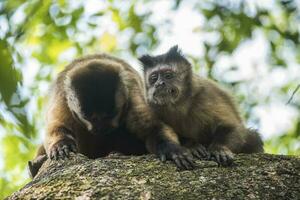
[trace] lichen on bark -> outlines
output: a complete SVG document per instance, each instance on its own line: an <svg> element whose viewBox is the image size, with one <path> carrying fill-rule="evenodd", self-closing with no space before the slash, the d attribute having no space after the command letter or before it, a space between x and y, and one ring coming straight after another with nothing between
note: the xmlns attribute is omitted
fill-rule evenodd
<svg viewBox="0 0 300 200"><path fill-rule="evenodd" d="M47 160L36 177L29 183L21 189L13 194L7 199L144 199L142 200L151 199L300 199L300 157L263 154L240 155L236 155L234 167L219 167L214 161L197 161L197 169L190 171L178 171L175 166L171 162L161 163L153 155L137 156L123 156L114 154L105 158L100 158L95 160L89 159L82 155L79 154L71 156L70 160L53 161Z"/></svg>

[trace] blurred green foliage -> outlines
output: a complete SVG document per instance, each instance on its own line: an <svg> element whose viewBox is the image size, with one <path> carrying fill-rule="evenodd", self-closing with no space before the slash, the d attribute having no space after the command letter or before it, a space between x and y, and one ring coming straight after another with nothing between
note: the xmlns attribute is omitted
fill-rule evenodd
<svg viewBox="0 0 300 200"><path fill-rule="evenodd" d="M154 51L164 39L156 30L171 26L169 20L155 21L151 20L153 1L141 0L120 1L122 0L94 1L95 8L91 9L90 3L86 1L48 0L41 1L37 0L26 1L22 0L7 1L0 1L0 134L1 139L0 160L1 173L0 178L0 200L25 184L28 180L25 169L28 161L33 158L34 152L43 132L43 112L47 99L46 95L49 84L55 76L69 61L78 56L101 51L110 52L130 58L135 58L142 53ZM253 108L259 105L267 104L275 100L271 98L262 99L249 93L241 93L239 89L245 83L239 82L228 82L214 74L217 58L222 55L232 55L244 41L252 39L255 31L262 31L267 39L270 47L268 59L270 66L269 71L281 68L288 68L291 56L299 66L300 60L299 30L300 22L299 6L296 1L286 0L273 2L275 11L257 6L249 1L210 1L189 1L193 8L202 15L205 20L204 24L200 31L196 27L195 32L203 32L217 34L218 41L213 42L206 40L201 44L206 52L201 59L190 56L196 69L204 68L208 77L215 79L232 88L238 98L247 119L251 119ZM300 118L296 119L293 128L265 142L265 147L268 153L299 154L300 126ZM290 80L275 91L279 101L287 101L291 92L300 81ZM169 11L175 12L186 2L175 0ZM299 110L300 106L299 98L288 105ZM290 48L292 53L287 58L283 52L285 47Z"/></svg>

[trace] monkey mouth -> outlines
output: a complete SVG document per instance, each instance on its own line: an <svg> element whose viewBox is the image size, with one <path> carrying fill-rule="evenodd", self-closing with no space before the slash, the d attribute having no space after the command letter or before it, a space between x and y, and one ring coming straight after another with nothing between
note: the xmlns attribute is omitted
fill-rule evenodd
<svg viewBox="0 0 300 200"><path fill-rule="evenodd" d="M178 91L177 89L173 88L169 89L167 91L171 96L176 97L177 97L179 92Z"/></svg>
<svg viewBox="0 0 300 200"><path fill-rule="evenodd" d="M175 88L170 88L162 90L157 90L153 95L153 103L156 104L161 104L161 105L165 104L174 103L176 100L179 94L179 91Z"/></svg>
<svg viewBox="0 0 300 200"><path fill-rule="evenodd" d="M158 96L166 97L170 96L173 97L177 97L179 92L176 88L168 88L166 89L156 90L154 94L155 97L160 97Z"/></svg>

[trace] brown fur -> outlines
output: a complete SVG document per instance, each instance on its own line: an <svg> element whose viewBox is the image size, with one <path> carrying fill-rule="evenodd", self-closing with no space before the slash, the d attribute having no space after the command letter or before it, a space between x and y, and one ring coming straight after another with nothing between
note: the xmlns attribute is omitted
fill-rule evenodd
<svg viewBox="0 0 300 200"><path fill-rule="evenodd" d="M249 130L244 127L242 120L231 96L225 91L218 86L213 81L202 78L194 74L192 82L192 96L186 97L186 101L182 102L175 106L172 105L163 107L153 107L160 119L161 119L167 124L174 129L174 131L178 134L180 138L184 138L184 140L195 140L209 148L213 148L213 146L227 146L232 152L237 153L258 152L262 152L262 146L258 145L253 145L256 147L251 150L249 149L248 142L247 138L249 138ZM257 140L253 139L252 142L257 143Z"/></svg>
<svg viewBox="0 0 300 200"><path fill-rule="evenodd" d="M176 45L166 53L158 56L152 56L146 55L140 58L143 65L148 102L160 120L172 128L177 134L181 144L191 149L192 153L199 157L199 152L203 156L210 154L218 162L225 165L231 163L233 155L232 153L250 153L263 152L263 143L258 133L245 127L242 119L231 95L215 83L214 81L203 78L193 73L191 65L181 53Z"/></svg>
<svg viewBox="0 0 300 200"><path fill-rule="evenodd" d="M146 153L146 147L152 153L158 154L157 145L163 141L167 141L173 144L179 143L177 136L171 129L159 122L145 100L144 93L145 93L142 80L136 71L123 60L104 54L98 54L84 57L76 60L66 67L66 69L59 74L54 84L50 94L50 101L46 119L46 138L43 145L40 149L35 160L29 162L29 167L33 178L38 171L46 155L51 158L54 150L59 154L63 155L64 146L69 150L84 154L90 158L96 158L108 155L110 152L117 151L121 153L138 155ZM72 112L69 106L76 108L82 106L75 102L77 97L67 96L71 94L69 91L71 86L65 87L67 77L72 81L77 77L83 76L89 66L95 67L100 69L107 73L117 74L121 78L121 82L118 86L116 93L116 103L114 106L118 112L117 119L123 123L115 126L110 134L93 134L84 123L80 122ZM106 85L102 87L110 87L110 85ZM78 110L76 114L81 115ZM127 106L122 106L124 102Z"/></svg>

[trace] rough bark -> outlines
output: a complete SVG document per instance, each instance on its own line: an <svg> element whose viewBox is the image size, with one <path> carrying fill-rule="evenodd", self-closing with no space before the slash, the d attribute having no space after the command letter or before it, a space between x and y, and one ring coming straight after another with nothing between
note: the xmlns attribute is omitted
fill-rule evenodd
<svg viewBox="0 0 300 200"><path fill-rule="evenodd" d="M91 160L81 155L72 156L70 160L60 161L53 161L47 160L40 172L31 182L8 198L9 199L300 199L300 158L298 157L262 154L255 154L251 155L238 155L235 159L235 165L231 167L218 167L217 164L211 161L197 161L197 169L190 171L177 171L174 165L170 162L164 163L159 162L156 158L150 155L135 157L129 157L117 155L112 155L106 158Z"/></svg>

